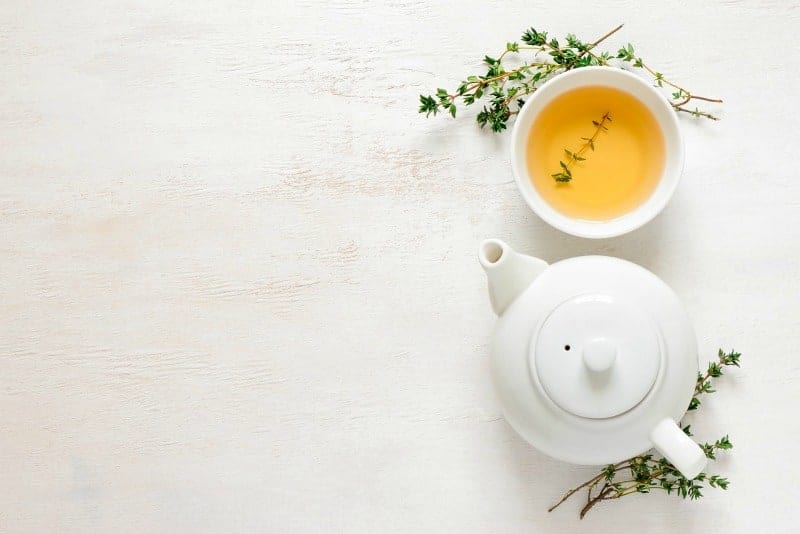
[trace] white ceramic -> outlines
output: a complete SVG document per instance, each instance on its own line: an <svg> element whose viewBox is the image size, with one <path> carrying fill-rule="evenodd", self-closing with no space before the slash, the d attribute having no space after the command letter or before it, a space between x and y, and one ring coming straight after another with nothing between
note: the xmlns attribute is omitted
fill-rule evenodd
<svg viewBox="0 0 800 534"><path fill-rule="evenodd" d="M605 67L586 67L558 75L541 86L524 105L517 118L512 131L511 159L516 182L523 197L534 212L552 226L572 235L588 238L605 238L617 236L641 227L662 211L672 196L679 182L683 166L684 156L683 142L675 112L665 98L653 87L637 76L621 69ZM596 221L576 219L562 214L546 202L533 185L528 172L525 154L528 135L535 120L543 108L556 97L567 91L580 87L593 85L608 86L627 92L642 102L653 114L663 133L665 145L665 164L660 181L652 195L636 209L620 217L607 221Z"/></svg>
<svg viewBox="0 0 800 534"><path fill-rule="evenodd" d="M575 257L549 265L542 260L517 253L501 240L489 239L481 244L478 257L488 277L490 300L498 318L491 350L491 372L507 421L524 438L541 451L571 463L597 465L615 463L655 447L688 478L698 475L707 463L703 451L676 424L684 414L693 395L698 369L696 340L690 321L675 293L665 283L644 268L623 260L604 256Z"/></svg>

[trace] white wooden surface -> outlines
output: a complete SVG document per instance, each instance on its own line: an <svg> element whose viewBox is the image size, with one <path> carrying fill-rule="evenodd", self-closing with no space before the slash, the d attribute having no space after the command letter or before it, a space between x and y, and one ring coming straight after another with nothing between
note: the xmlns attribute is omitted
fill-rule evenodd
<svg viewBox="0 0 800 534"><path fill-rule="evenodd" d="M0 11L0 532L676 532L797 532L800 373L800 184L797 172L800 8L796 2L728 0L702 3L534 1L508 3L332 2L5 2ZM494 235L550 261L585 253L607 253L639 262L667 280L682 295L696 325L704 362L722 345L743 351L743 368L720 381L719 392L707 400L692 425L701 439L730 433L736 449L714 466L733 481L728 493L711 491L697 503L654 494L599 506L580 523L575 501L548 515L545 510L565 490L595 472L548 459L525 444L502 420L487 375L487 345L493 322L475 252L479 240ZM683 182L671 205L656 221L628 236L599 243L567 237L547 227L529 212L512 184L507 137L480 132L472 121L426 120L416 113L417 94L453 84L529 25L596 38L619 22L627 25L609 46L631 41L655 66L700 93L725 97L724 120L715 124L683 118L688 158Z"/></svg>

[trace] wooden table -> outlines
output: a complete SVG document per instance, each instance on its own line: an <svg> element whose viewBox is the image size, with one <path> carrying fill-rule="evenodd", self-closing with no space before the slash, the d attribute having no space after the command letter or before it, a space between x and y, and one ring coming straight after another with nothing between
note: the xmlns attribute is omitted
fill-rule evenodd
<svg viewBox="0 0 800 534"><path fill-rule="evenodd" d="M457 3L389 2L26 2L11 0L0 4L0 532L6 532L723 532L796 532L799 472L795 456L800 438L800 179L797 172L800 8L796 2L726 0L679 6L661 2L518 2L494 5L475 0ZM503 420L488 377L487 344L494 323L476 253L479 241L492 235L550 261L582 254L608 254L638 262L666 280L682 297L696 326L703 365L721 347L743 351L742 369L728 373L691 422L700 440L729 433L736 448L712 466L732 481L728 492L711 490L697 503L657 494L602 504L579 522L577 501L546 513L562 493L597 471L551 460L524 443ZM658 69L701 94L725 97L720 123L681 118L688 151L684 179L667 211L643 229L614 240L588 241L559 234L532 214L514 188L508 158L509 137L478 130L472 117L426 119L416 113L418 94L454 85L531 24L554 33L595 38L621 22L627 26L607 43L612 50L628 41Z"/></svg>

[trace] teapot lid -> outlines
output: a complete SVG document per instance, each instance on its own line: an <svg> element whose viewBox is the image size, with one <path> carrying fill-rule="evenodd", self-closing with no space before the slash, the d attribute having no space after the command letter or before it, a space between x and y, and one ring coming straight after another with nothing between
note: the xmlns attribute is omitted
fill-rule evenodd
<svg viewBox="0 0 800 534"><path fill-rule="evenodd" d="M626 412L641 402L652 388L658 375L662 357L662 350L660 336L657 328L645 310L619 296L606 293L583 294L566 300L551 311L532 338L529 353L531 364L547 396L562 409L577 416L594 419L610 418Z"/></svg>

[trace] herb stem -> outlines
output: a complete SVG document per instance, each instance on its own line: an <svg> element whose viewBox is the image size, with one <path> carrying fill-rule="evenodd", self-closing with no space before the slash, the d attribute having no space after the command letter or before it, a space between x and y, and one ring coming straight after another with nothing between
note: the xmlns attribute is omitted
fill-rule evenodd
<svg viewBox="0 0 800 534"><path fill-rule="evenodd" d="M608 130L604 125L607 121L611 121L610 112L605 112L602 117L601 121L598 124L595 120L596 129L593 135L587 141L579 150L575 155L580 157L590 146L594 151L594 143L602 130ZM576 157L572 157L572 162L576 161Z"/></svg>
<svg viewBox="0 0 800 534"><path fill-rule="evenodd" d="M589 494L591 494L591 488L601 481L606 474L605 469L604 471L580 485L568 491L560 501L547 510L551 512L570 497L580 490L588 486L590 486ZM615 471L616 470L624 469L626 465L632 459L627 459L612 465Z"/></svg>
<svg viewBox="0 0 800 534"><path fill-rule="evenodd" d="M605 112L600 121L593 120L592 123L596 128L594 133L590 138L582 137L581 139L585 141L577 151L573 152L565 148L564 152L567 156L567 160L566 164L562 159L559 163L561 170L551 175L558 183L566 183L571 181L572 177L572 172L570 168L572 164L586 159L583 155L587 149L591 148L591 150L595 150L595 142L600 133L608 129L605 125L606 122L611 122L610 112Z"/></svg>
<svg viewBox="0 0 800 534"><path fill-rule="evenodd" d="M691 95L691 99L700 100L715 103L723 103L723 100L717 98L713 98L696 95Z"/></svg>
<svg viewBox="0 0 800 534"><path fill-rule="evenodd" d="M550 67L554 64L543 62L530 62L510 71L503 72L500 74L490 78L482 79L476 82L472 82L466 85L464 93L460 94L461 93L448 94L450 101L454 101L457 97L463 97L465 93L471 91L482 88L494 82L507 78L532 67Z"/></svg>
<svg viewBox="0 0 800 534"><path fill-rule="evenodd" d="M586 514L590 511L592 507L602 500L606 499L608 494L612 489L607 483L605 483L599 494L590 500L581 510L579 516L582 520Z"/></svg>
<svg viewBox="0 0 800 534"><path fill-rule="evenodd" d="M538 46L518 45L515 50L508 49L504 50L499 56L497 61L501 61L508 53L514 52L518 52L518 50L534 50L543 51L545 47ZM539 63L533 63L533 65L537 65Z"/></svg>
<svg viewBox="0 0 800 534"><path fill-rule="evenodd" d="M595 482L599 482L603 475L602 473L574 488L570 490L554 505L549 508L547 512L551 512L559 506L577 492ZM588 495L591 496L591 486L589 489Z"/></svg>
<svg viewBox="0 0 800 534"><path fill-rule="evenodd" d="M587 51L589 51L608 38L620 30L624 25L624 23L619 25L615 28L611 30L595 41L591 43Z"/></svg>
<svg viewBox="0 0 800 534"><path fill-rule="evenodd" d="M721 99L705 97L691 94L690 92L674 83L664 78L662 74L654 70L638 58L638 64L649 73L658 81L660 81L669 86L679 91L679 93L687 96L687 101L693 99L716 103L724 103Z"/></svg>
<svg viewBox="0 0 800 534"><path fill-rule="evenodd" d="M707 112L700 110L696 108L693 110L689 109L679 106L673 106L674 109L679 112L684 112L692 115L696 117L703 117L707 118L711 120L718 121L720 117L717 117Z"/></svg>

